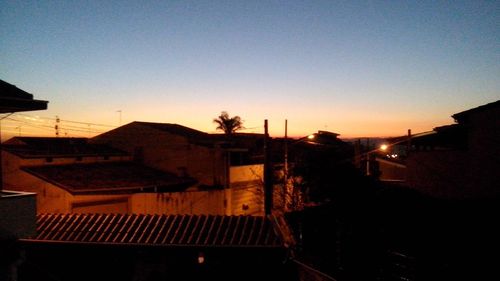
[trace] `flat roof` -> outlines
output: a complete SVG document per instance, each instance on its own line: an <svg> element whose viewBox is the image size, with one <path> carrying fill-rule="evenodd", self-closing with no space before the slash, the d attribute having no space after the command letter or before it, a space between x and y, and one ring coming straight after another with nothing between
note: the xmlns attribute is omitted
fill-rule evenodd
<svg viewBox="0 0 500 281"><path fill-rule="evenodd" d="M133 162L100 162L96 163L57 165L27 166L21 169L44 180L62 188L73 194L99 194L122 193L149 192L171 192L184 190L197 182L193 178L185 177L179 177L174 174L155 169Z"/></svg>

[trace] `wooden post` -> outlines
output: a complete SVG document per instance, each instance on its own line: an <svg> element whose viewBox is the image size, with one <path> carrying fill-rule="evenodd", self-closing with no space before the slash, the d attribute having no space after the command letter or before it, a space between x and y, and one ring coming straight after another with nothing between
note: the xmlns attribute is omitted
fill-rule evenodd
<svg viewBox="0 0 500 281"><path fill-rule="evenodd" d="M408 157L409 153L410 155L411 145L411 138L412 136L411 129L408 129L408 133L407 144L406 156Z"/></svg>
<svg viewBox="0 0 500 281"><path fill-rule="evenodd" d="M268 130L268 121L266 118L264 125L265 132L264 147L264 203L265 215L269 215L272 213L273 203L273 187L272 176L273 178L272 166L270 156L270 146Z"/></svg>
<svg viewBox="0 0 500 281"><path fill-rule="evenodd" d="M285 150L284 157L284 178L285 186L287 182L288 170L288 147L287 128L287 121L285 118L285 127L284 146L284 152Z"/></svg>

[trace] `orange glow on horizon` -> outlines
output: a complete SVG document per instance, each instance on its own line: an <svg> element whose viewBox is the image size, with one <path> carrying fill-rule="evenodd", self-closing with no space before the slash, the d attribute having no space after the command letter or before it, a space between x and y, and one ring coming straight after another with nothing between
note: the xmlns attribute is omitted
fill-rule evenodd
<svg viewBox="0 0 500 281"><path fill-rule="evenodd" d="M320 130L333 132L340 134L339 138L344 139L374 137L390 137L406 135L408 128L416 133L429 131L438 126L452 124L453 120L445 115L438 118L428 118L421 120L404 116L397 118L392 116L373 118L358 116L354 116L352 112L344 118L320 114L312 119L311 115L300 114L304 119L279 117L268 118L269 122L269 129L271 137L284 137L284 120L288 119L288 137L293 138L299 138L316 133ZM122 110L120 117L115 110L103 114L85 115L76 113L71 117L61 114L60 136L75 137L93 137L100 134L118 127L120 118L122 126L134 121L140 121L162 123L173 123L209 133L222 133L217 131L212 121L216 116L218 112L204 109L196 113L196 117L190 112L179 113L171 111L167 114L155 112L144 113L138 111ZM2 142L14 136L42 136L46 137L55 136L55 115L51 116L44 112L30 112L19 114L15 114L7 119L2 120ZM263 133L264 117L246 112L234 114L238 111L232 111L230 116L239 115L244 121L245 129L238 132L247 133ZM66 122L68 119L77 123ZM323 120L320 124L317 119ZM141 116L139 119L134 116Z"/></svg>

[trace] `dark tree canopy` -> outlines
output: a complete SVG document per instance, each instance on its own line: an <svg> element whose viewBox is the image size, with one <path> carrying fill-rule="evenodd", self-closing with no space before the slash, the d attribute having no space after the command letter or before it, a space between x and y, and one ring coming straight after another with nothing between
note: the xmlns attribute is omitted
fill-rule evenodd
<svg viewBox="0 0 500 281"><path fill-rule="evenodd" d="M238 130L243 129L243 122L239 116L230 117L228 113L226 111L222 111L220 116L216 117L218 118L213 119L213 122L217 124L217 130L221 130L225 132L224 133L228 135L232 134Z"/></svg>

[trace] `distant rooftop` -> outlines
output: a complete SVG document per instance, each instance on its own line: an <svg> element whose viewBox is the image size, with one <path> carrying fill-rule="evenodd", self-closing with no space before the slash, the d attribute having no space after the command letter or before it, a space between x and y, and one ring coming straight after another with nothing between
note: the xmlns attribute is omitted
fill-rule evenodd
<svg viewBox="0 0 500 281"><path fill-rule="evenodd" d="M126 152L101 144L90 144L87 138L46 137L14 137L3 144L1 148L5 150L24 158L64 157L87 156L123 156L127 155Z"/></svg>
<svg viewBox="0 0 500 281"><path fill-rule="evenodd" d="M153 128L159 130L171 133L172 134L180 135L189 138L196 138L196 139L209 137L209 134L184 126L176 124L167 123L163 123L143 122L136 121L132 123L134 123L139 124Z"/></svg>
<svg viewBox="0 0 500 281"><path fill-rule="evenodd" d="M187 215L100 214L42 214L37 216L37 233L35 237L26 241L44 243L50 242L70 243L129 245L143 245L167 247L246 247L271 248L284 247L282 235L276 223L278 219L274 216L265 217L251 216Z"/></svg>
<svg viewBox="0 0 500 281"><path fill-rule="evenodd" d="M49 165L22 167L23 170L62 188L73 194L97 194L145 192L170 192L183 190L195 183L194 179L186 177L179 177L173 174L151 168L132 162L107 162L105 163L71 164L67 165Z"/></svg>
<svg viewBox="0 0 500 281"><path fill-rule="evenodd" d="M223 133L217 134L210 134L184 126L177 124L134 121L115 129L97 136L92 139L92 142L102 142L117 132L126 133L128 127L137 126L143 126L171 134L181 136L187 139L190 143L208 147L212 147L216 144L223 148L235 148L251 150L255 150L263 146L264 134L248 133L234 133L229 136Z"/></svg>

